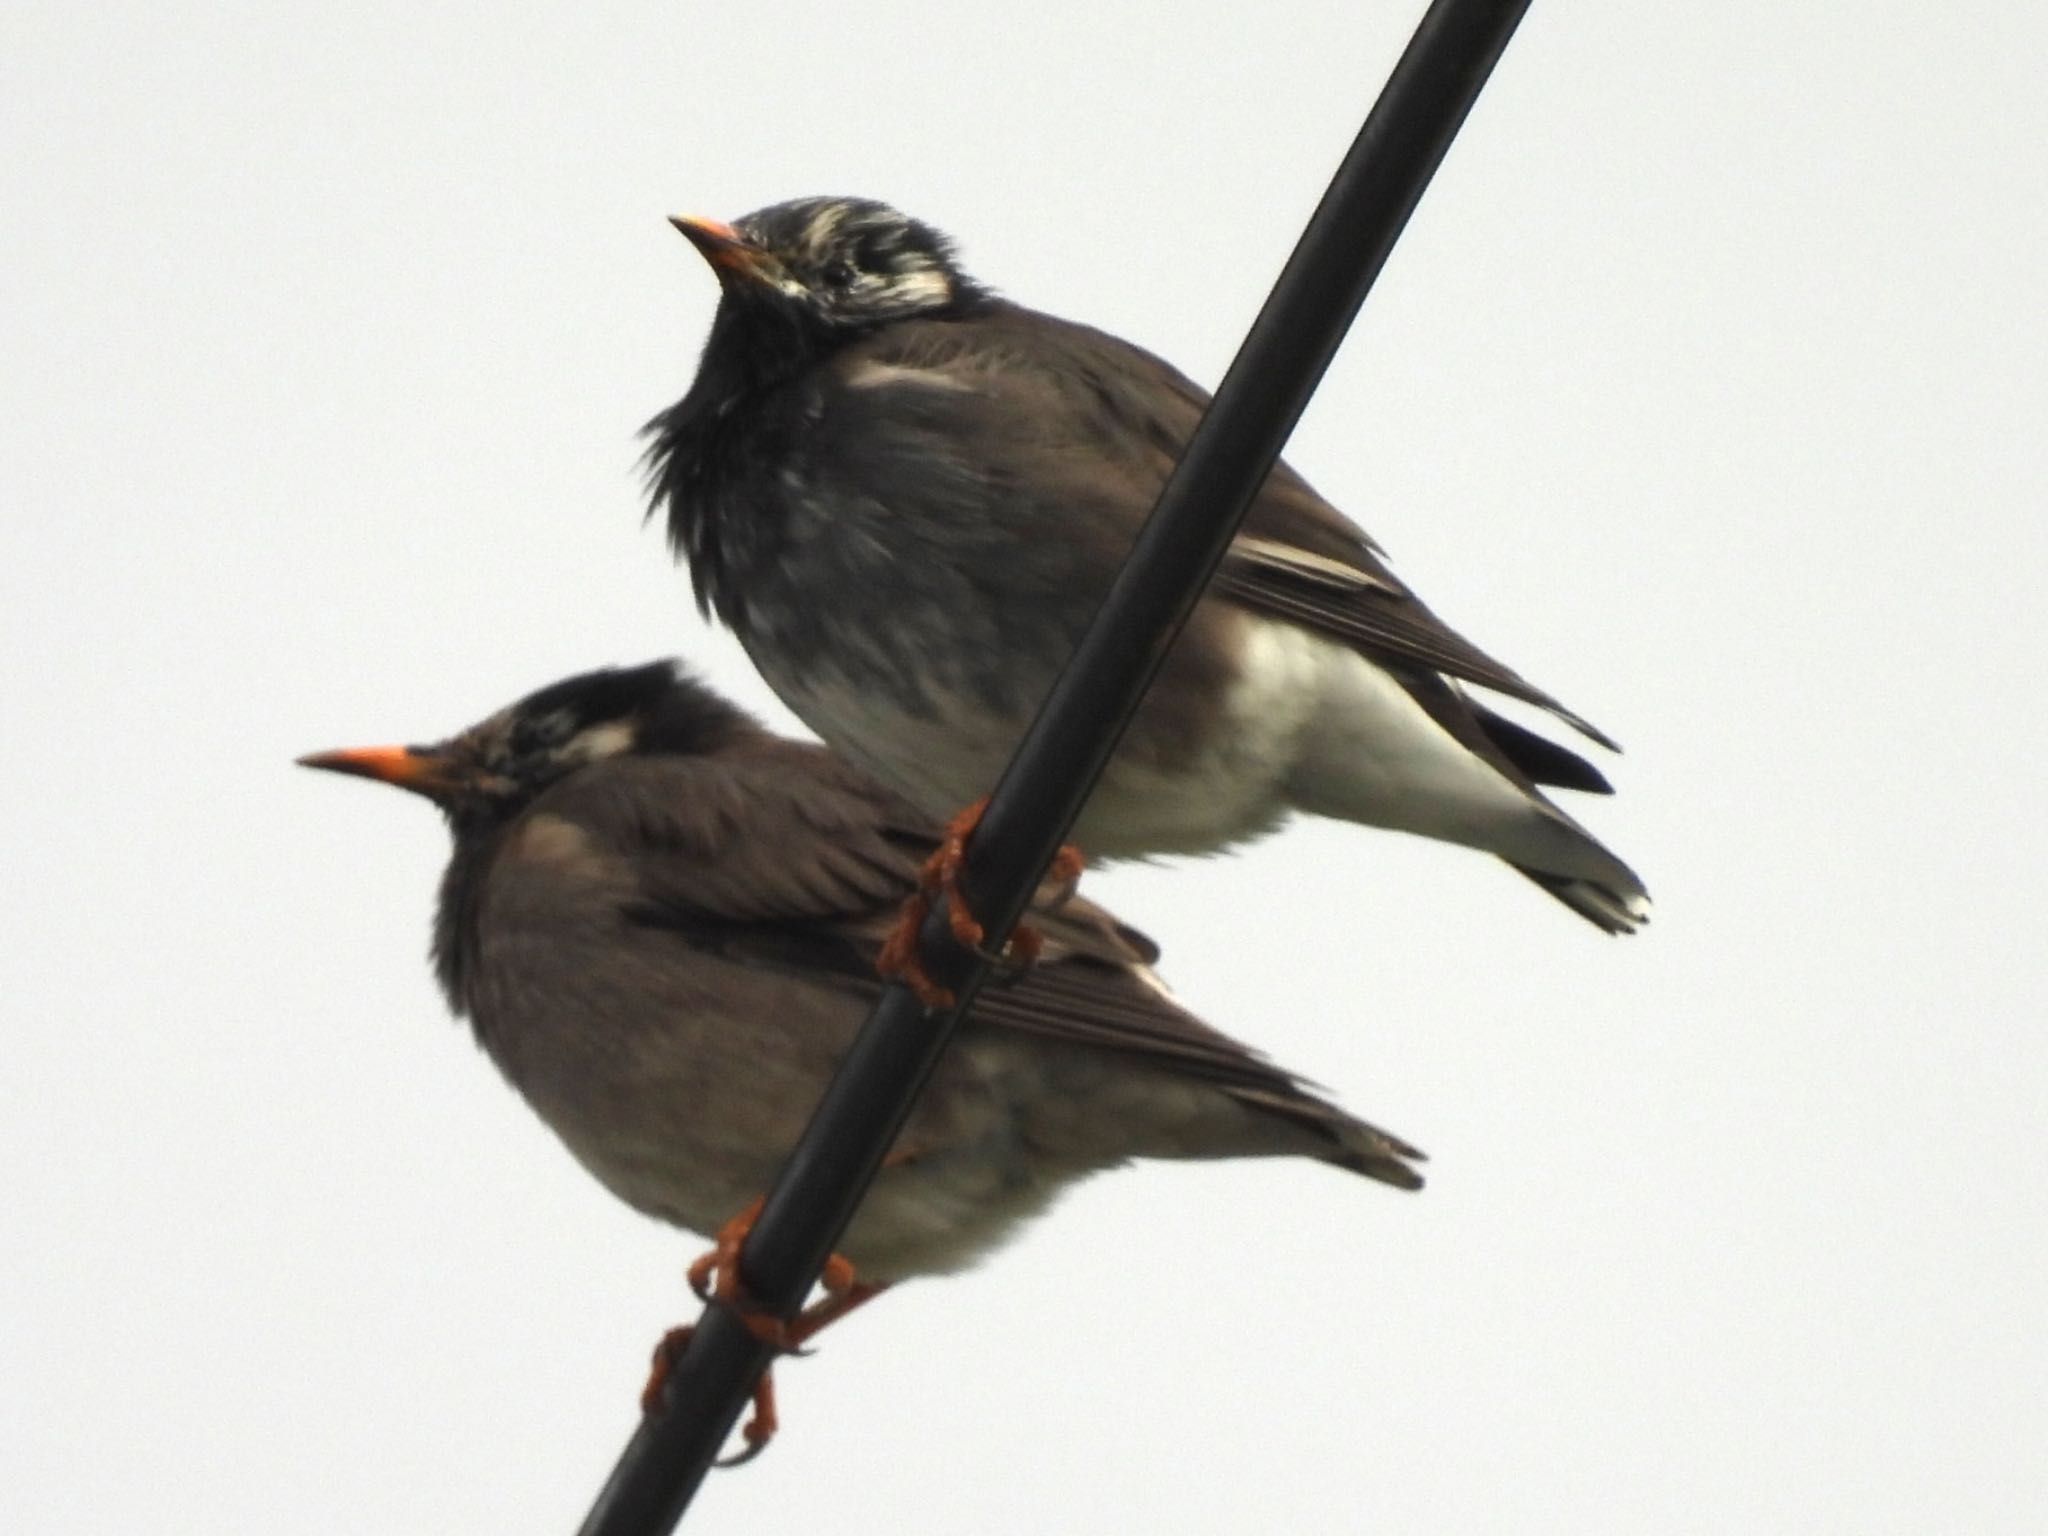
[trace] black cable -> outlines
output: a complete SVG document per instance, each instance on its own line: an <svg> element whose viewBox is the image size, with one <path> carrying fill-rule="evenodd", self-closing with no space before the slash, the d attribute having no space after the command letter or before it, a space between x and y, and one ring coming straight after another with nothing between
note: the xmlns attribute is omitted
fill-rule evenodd
<svg viewBox="0 0 2048 1536"><path fill-rule="evenodd" d="M1151 677L1197 601L1420 197L1525 10L1529 0L1434 0L1259 315L1097 615L1001 780L969 845L962 884L994 950L1005 942L1102 770ZM924 924L921 947L927 971L961 998L955 1009L927 1014L901 984L887 988L825 1094L743 1244L738 1270L748 1292L784 1318L796 1314L987 970L987 962L952 941L942 906ZM580 1530L582 1536L654 1536L677 1524L772 1356L724 1307L712 1305L663 1385L663 1408L642 1421Z"/></svg>

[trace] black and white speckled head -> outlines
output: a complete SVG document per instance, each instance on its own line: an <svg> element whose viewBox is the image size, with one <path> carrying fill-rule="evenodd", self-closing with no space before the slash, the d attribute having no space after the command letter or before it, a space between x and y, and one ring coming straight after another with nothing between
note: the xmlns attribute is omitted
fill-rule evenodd
<svg viewBox="0 0 2048 1536"><path fill-rule="evenodd" d="M718 273L726 307L779 309L822 343L848 338L900 319L956 312L984 298L984 290L960 269L949 240L935 228L878 201L847 197L814 197L781 203L750 213L729 226L694 217L674 220Z"/></svg>
<svg viewBox="0 0 2048 1536"><path fill-rule="evenodd" d="M711 691L677 663L666 660L638 667L605 669L578 675L542 688L450 738L432 745L351 749L302 757L304 765L373 778L419 793L443 808L460 839L508 823L546 789L587 765L629 753L710 752L740 734L760 729L746 714Z"/></svg>

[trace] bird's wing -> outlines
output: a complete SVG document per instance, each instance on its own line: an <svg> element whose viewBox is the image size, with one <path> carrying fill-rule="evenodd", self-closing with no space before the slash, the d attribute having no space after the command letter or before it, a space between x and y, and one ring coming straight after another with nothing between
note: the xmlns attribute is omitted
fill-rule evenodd
<svg viewBox="0 0 2048 1536"><path fill-rule="evenodd" d="M777 741L711 759L653 758L607 763L605 772L570 779L537 808L573 821L633 870L625 916L733 961L801 975L870 998L882 990L874 962L937 836L905 808L820 749ZM1150 972L1157 946L1090 901L1050 890L1030 920L1044 943L1035 965L986 985L974 1003L973 1024L1107 1052L1214 1085L1246 1103L1352 1143L1355 1120L1312 1095L1297 1078L1186 1012ZM1421 1154L1380 1132L1384 1154L1361 1162L1361 1170L1398 1184L1420 1183L1399 1159Z"/></svg>
<svg viewBox="0 0 2048 1536"><path fill-rule="evenodd" d="M536 809L571 819L631 872L632 901L669 922L737 932L862 917L897 904L914 885L925 837L915 814L819 746L766 738L710 756L654 755L609 760L601 773L572 776L536 804Z"/></svg>
<svg viewBox="0 0 2048 1536"><path fill-rule="evenodd" d="M1251 609L1344 641L1391 670L1422 667L1542 708L1608 749L1619 750L1617 743L1599 728L1457 634L1396 580L1362 538L1348 560L1341 560L1271 534L1271 506L1282 500L1269 485L1247 519L1246 530L1234 542L1210 589Z"/></svg>
<svg viewBox="0 0 2048 1536"><path fill-rule="evenodd" d="M1339 1162L1402 1188L1419 1188L1423 1180L1407 1163L1424 1157L1419 1150L1398 1137L1356 1119L1320 1098L1300 1079L1242 1043L1211 1027L1180 1006L1149 968L1157 946L1092 902L1071 895L1051 910L1035 910L1028 919L1043 947L1028 969L992 978L974 1000L968 1028L1006 1031L1116 1056L1152 1069L1203 1082L1248 1106L1326 1135L1345 1149ZM846 931L860 962L855 982L873 989L873 957L888 924L852 925Z"/></svg>
<svg viewBox="0 0 2048 1536"><path fill-rule="evenodd" d="M838 487L881 505L918 512L923 497L936 527L985 506L990 518L1021 544L1045 531L1086 541L1090 568L1125 552L1210 400L1207 394L1163 360L1114 336L1005 305L975 324L910 323L882 331L834 363L837 385L821 423L834 450L816 461L855 483ZM1248 608L1338 639L1397 673L1425 669L1541 707L1606 747L1617 745L1605 733L1447 626L1392 573L1374 542L1283 462L1275 465L1215 579L1211 592ZM1038 571L1064 569L1043 551L1033 551Z"/></svg>

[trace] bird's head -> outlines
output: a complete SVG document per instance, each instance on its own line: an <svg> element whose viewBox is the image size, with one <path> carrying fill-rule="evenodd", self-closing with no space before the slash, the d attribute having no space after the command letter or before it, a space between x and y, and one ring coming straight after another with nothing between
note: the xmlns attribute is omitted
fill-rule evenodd
<svg viewBox="0 0 2048 1536"><path fill-rule="evenodd" d="M630 754L710 752L737 734L760 729L744 713L711 691L676 663L665 661L642 666L591 671L542 688L461 732L436 744L358 748L314 753L298 759L301 765L380 780L422 795L443 809L459 834L486 830L509 822L551 786L588 766Z"/></svg>
<svg viewBox="0 0 2048 1536"><path fill-rule="evenodd" d="M712 267L722 287L722 311L780 317L821 339L848 339L898 319L955 313L984 297L984 290L959 268L949 240L935 228L874 200L819 196L777 204L746 215L731 225L690 215L671 219Z"/></svg>

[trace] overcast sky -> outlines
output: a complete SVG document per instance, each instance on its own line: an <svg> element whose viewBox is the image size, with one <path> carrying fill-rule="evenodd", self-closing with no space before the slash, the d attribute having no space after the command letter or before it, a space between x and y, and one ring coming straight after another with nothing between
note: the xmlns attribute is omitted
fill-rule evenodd
<svg viewBox="0 0 2048 1536"><path fill-rule="evenodd" d="M1289 452L1453 624L1625 740L1616 800L1577 807L1659 898L1650 932L1607 941L1485 858L1357 829L1304 824L1231 860L1091 876L1089 890L1159 937L1182 997L1432 1153L1430 1188L1411 1198L1307 1164L1138 1168L1093 1182L977 1273L896 1292L781 1373L785 1434L760 1464L711 1480L691 1529L913 1532L2035 1532L2048 1506L2043 1120L2048 1104L2048 821L2043 821L2044 97L2046 22L2014 4L1537 4L1450 155ZM569 1532L631 1429L648 1345L695 1310L680 1275L701 1243L619 1207L570 1161L446 1015L423 959L444 830L419 802L291 767L310 748L438 736L563 673L679 652L780 720L732 641L704 629L642 508L635 430L688 386L716 286L664 219L831 191L883 196L955 233L972 270L1020 300L1107 326L1215 381L1419 14L1418 4L348 6L43 4L0 22L0 420L6 1063L0 1074L0 1528L23 1531Z"/></svg>

